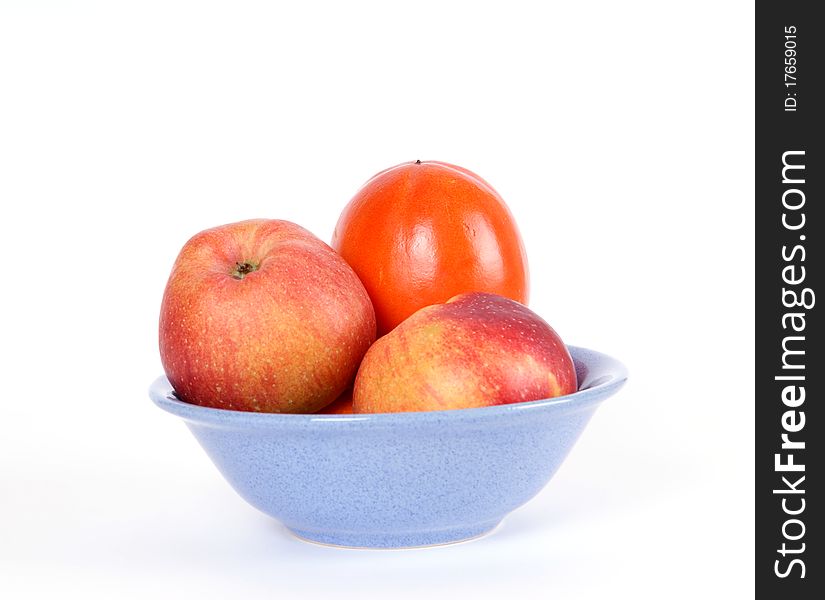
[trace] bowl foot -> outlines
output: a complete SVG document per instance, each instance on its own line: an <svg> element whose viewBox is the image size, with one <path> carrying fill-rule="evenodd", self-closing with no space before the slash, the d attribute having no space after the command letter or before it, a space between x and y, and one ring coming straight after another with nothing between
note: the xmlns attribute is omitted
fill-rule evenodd
<svg viewBox="0 0 825 600"><path fill-rule="evenodd" d="M340 547L370 549L400 549L444 545L463 542L481 537L493 531L501 520L495 520L478 524L445 529L413 531L409 532L388 532L384 533L364 532L315 531L286 527L289 531L301 540L326 545Z"/></svg>

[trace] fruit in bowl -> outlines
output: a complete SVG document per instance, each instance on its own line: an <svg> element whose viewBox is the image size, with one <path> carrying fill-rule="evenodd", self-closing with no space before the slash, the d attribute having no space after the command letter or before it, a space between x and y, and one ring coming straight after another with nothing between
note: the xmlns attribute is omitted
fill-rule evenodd
<svg viewBox="0 0 825 600"><path fill-rule="evenodd" d="M164 292L159 325L161 358L166 375L153 383L149 394L158 406L182 418L224 477L247 502L282 522L300 537L341 546L406 547L459 541L490 531L505 515L534 496L552 477L600 402L617 391L627 377L621 364L598 352L566 346L547 323L527 307L528 275L524 248L509 210L488 183L468 170L444 163L415 161L380 172L359 191L341 215L333 237L335 251L300 226L280 220L252 220L218 227L197 234L181 249Z"/></svg>
<svg viewBox="0 0 825 600"><path fill-rule="evenodd" d="M375 337L375 314L365 289L349 265L325 243L298 225L286 221L258 219L225 225L198 233L186 243L175 262L164 293L160 312L159 341L161 360L168 379L181 399L194 404L227 409L267 412L312 413L329 404L351 385L361 359Z"/></svg>

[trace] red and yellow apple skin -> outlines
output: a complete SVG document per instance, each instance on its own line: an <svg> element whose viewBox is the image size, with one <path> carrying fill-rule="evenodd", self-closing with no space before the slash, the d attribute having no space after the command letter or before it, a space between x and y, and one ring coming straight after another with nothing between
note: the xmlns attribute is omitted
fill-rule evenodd
<svg viewBox="0 0 825 600"><path fill-rule="evenodd" d="M286 221L261 219L239 222L203 231L187 241L175 262L163 296L159 326L159 341L161 360L168 379L182 400L203 406L246 411L298 413L312 413L335 400L352 382L360 362L376 335L375 312L364 287L350 266L325 243L298 225Z"/></svg>
<svg viewBox="0 0 825 600"><path fill-rule="evenodd" d="M556 332L541 318L522 304L495 294L474 292L455 296L447 302L420 309L389 333L376 341L366 353L356 377L353 395L353 413L410 412L479 407L544 399L574 393L577 388L575 368L568 350Z"/></svg>

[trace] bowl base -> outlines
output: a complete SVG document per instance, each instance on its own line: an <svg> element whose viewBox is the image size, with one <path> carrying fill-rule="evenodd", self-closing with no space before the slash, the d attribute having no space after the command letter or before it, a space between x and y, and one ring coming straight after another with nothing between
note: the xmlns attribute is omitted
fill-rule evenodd
<svg viewBox="0 0 825 600"><path fill-rule="evenodd" d="M444 529L394 533L352 532L324 531L310 531L287 527L290 532L298 538L304 541L330 546L360 549L404 549L436 546L453 544L468 541L482 537L492 532L499 525L500 519L473 525Z"/></svg>

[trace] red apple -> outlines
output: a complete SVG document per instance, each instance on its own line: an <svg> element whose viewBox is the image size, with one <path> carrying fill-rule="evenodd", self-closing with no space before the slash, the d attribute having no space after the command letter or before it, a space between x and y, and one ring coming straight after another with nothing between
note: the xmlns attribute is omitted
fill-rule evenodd
<svg viewBox="0 0 825 600"><path fill-rule="evenodd" d="M540 317L522 304L495 294L474 292L455 296L446 303L429 306L419 310L374 344L365 355L356 378L353 396L353 412L358 413L405 412L479 407L549 398L576 392L577 387L575 368L567 348L553 329Z"/></svg>
<svg viewBox="0 0 825 600"><path fill-rule="evenodd" d="M279 220L251 220L209 229L196 235L185 244L174 265L164 293L160 315L159 336L161 360L168 379L182 400L199 405L228 409L267 412L311 413L332 402L351 384L362 357L377 335L374 311L364 286L349 265L326 244L296 224Z"/></svg>

